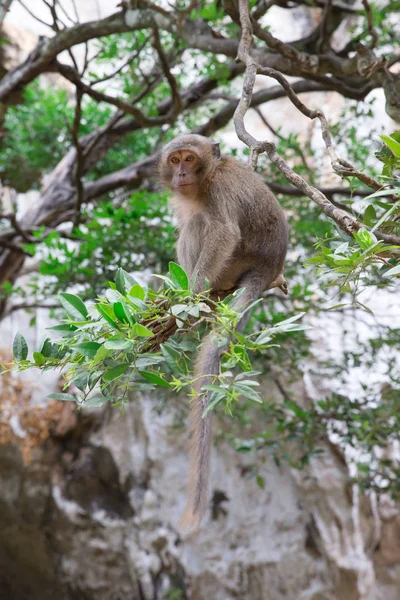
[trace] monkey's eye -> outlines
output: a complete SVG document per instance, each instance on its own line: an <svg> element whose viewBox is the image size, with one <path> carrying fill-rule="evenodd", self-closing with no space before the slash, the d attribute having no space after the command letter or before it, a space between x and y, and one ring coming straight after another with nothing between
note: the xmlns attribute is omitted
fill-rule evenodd
<svg viewBox="0 0 400 600"><path fill-rule="evenodd" d="M189 155L185 160L188 162L190 162L194 160L194 156L193 155Z"/></svg>
<svg viewBox="0 0 400 600"><path fill-rule="evenodd" d="M179 159L176 157L172 157L171 160L172 163L177 164L179 163Z"/></svg>

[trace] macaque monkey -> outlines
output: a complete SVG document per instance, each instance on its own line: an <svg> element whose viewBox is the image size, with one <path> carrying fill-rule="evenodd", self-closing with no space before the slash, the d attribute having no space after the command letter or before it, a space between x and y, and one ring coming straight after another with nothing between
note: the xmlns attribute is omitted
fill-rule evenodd
<svg viewBox="0 0 400 600"><path fill-rule="evenodd" d="M288 230L286 218L276 198L265 184L261 177L233 158L221 156L218 143L214 143L205 137L193 134L179 136L166 145L161 154L159 169L162 184L173 192L172 204L177 214L179 230L177 249L178 261L190 277L196 276L194 293L204 291L206 278L210 283L212 290L223 295L224 291L245 287L245 292L236 300L235 309L239 312L259 297L264 290L278 286L284 288L285 282L282 274L288 241ZM197 360L195 387L198 395L192 404L190 420L191 424L191 460L188 502L180 523L181 533L196 533L207 509L209 480L209 464L211 441L211 411L202 419L203 412L208 405L211 392L201 392L202 386L210 384L219 373L221 355L226 351L226 347L216 347L212 342L212 331L204 340ZM244 329L250 315L248 310L240 319L237 328Z"/></svg>

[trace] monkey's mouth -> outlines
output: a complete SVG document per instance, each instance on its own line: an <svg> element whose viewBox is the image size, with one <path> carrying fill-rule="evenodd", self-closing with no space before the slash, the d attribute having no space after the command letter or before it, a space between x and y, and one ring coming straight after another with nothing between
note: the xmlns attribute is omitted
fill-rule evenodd
<svg viewBox="0 0 400 600"><path fill-rule="evenodd" d="M194 182L190 183L183 183L179 184L178 188L179 187L188 187L194 185Z"/></svg>

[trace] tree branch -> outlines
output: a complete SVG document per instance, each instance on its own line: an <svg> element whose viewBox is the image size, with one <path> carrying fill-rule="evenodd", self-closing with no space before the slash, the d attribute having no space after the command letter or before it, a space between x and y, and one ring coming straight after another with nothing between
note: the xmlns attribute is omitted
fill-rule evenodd
<svg viewBox="0 0 400 600"><path fill-rule="evenodd" d="M334 220L343 231L352 236L356 231L365 226L341 209L336 207L320 190L308 184L301 176L294 172L277 152L274 144L270 142L258 142L246 129L244 123L244 117L251 105L256 73L266 74L278 80L292 102L300 111L311 119L318 118L321 124L324 142L330 156L333 169L339 174L345 174L350 173L356 176L360 173L348 162L338 159L334 150L326 118L321 110L311 111L300 101L287 81L281 74L271 69L262 67L256 63L250 54L250 49L252 38L252 24L250 19L247 0L239 0L240 19L242 31L239 47L238 57L246 66L242 95L234 116L234 123L236 132L240 140L250 148L249 168L255 169L258 157L260 153L266 152L271 161L288 180L319 206L326 215ZM400 237L390 235L375 231L376 237L390 244L400 245ZM383 187L373 180L369 183Z"/></svg>
<svg viewBox="0 0 400 600"><path fill-rule="evenodd" d="M153 11L148 9L134 10L121 11L101 20L82 23L61 31L51 38L42 37L35 48L22 63L7 73L0 82L0 101L5 102L10 94L17 88L27 84L40 74L51 69L51 63L56 59L57 55L75 45L86 42L92 39L116 33L123 33L143 29L152 28L155 24ZM168 29L171 25L170 20L158 13L157 18L157 25Z"/></svg>
<svg viewBox="0 0 400 600"><path fill-rule="evenodd" d="M75 213L75 219L74 217L73 227L77 227L79 225L81 214L81 209L84 198L84 190L82 180L84 169L84 158L79 141L79 130L81 121L82 111L81 103L82 101L82 92L77 88L76 95L76 101L74 121L71 133L72 138L76 153L75 181L77 193Z"/></svg>

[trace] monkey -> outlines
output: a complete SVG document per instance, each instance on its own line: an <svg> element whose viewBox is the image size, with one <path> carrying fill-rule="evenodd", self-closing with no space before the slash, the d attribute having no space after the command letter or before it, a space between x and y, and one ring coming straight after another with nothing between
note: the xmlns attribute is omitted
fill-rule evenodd
<svg viewBox="0 0 400 600"><path fill-rule="evenodd" d="M162 184L174 194L171 201L178 220L177 260L190 278L195 278L193 289L194 294L204 291L208 280L212 290L222 295L228 290L246 288L234 305L235 310L240 313L266 290L278 286L284 289L286 283L282 274L288 243L288 230L287 221L278 201L259 175L234 158L221 155L219 144L201 135L191 134L176 137L163 148L159 164L159 173ZM217 347L213 342L213 332L205 337L196 362L194 386L197 396L191 403L190 418L191 446L190 451L190 468L187 504L178 528L182 534L196 534L207 510L209 489L209 468L211 444L211 411L202 416L209 403L211 392L200 390L205 385L210 384L219 373L221 357L228 346ZM249 319L251 311L244 311L237 324L237 330L243 330Z"/></svg>

